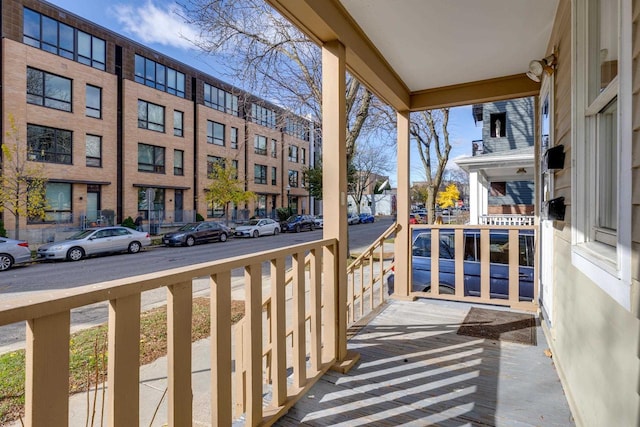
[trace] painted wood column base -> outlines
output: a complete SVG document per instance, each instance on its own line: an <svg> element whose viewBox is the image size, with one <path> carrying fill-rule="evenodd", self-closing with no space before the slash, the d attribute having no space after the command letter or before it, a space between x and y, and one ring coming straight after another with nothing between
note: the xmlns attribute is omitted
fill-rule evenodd
<svg viewBox="0 0 640 427"><path fill-rule="evenodd" d="M339 373L346 374L360 359L360 354L356 352L352 351L348 351L346 356L344 360L336 362L334 364L330 369Z"/></svg>
<svg viewBox="0 0 640 427"><path fill-rule="evenodd" d="M418 298L417 297L410 295L409 296L397 295L394 294L388 297L392 300L405 301L414 301Z"/></svg>

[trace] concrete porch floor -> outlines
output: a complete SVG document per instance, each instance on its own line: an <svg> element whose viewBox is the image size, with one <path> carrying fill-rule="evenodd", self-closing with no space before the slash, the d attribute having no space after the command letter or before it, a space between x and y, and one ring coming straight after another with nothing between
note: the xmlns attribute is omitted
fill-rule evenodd
<svg viewBox="0 0 640 427"><path fill-rule="evenodd" d="M360 362L346 375L328 372L275 426L355 426L364 425L387 426L463 426L570 426L575 425L552 359L545 354L546 340L540 326L536 327L537 342L535 346L463 336L455 333L472 305L467 304L428 300L420 300L413 302L390 301L380 314L371 320L348 344L349 349L361 353ZM486 308L501 310L501 308L482 306Z"/></svg>

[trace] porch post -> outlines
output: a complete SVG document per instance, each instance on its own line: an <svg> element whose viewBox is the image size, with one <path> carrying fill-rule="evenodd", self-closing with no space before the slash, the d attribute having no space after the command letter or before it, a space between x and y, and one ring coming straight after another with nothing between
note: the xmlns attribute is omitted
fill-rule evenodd
<svg viewBox="0 0 640 427"><path fill-rule="evenodd" d="M409 245L410 234L409 224L410 202L409 192L410 184L409 180L410 162L410 140L409 136L410 114L408 111L398 111L397 117L397 222L400 226L399 230L396 234L394 250L395 262L394 291L393 298L400 299L415 299L409 297L411 274L410 276Z"/></svg>
<svg viewBox="0 0 640 427"><path fill-rule="evenodd" d="M358 360L358 354L347 354L346 332L347 328L346 309L347 291L347 277L346 273L348 249L347 234L347 209L346 205L347 193L346 119L346 75L345 46L335 39L323 45L322 50L322 118L323 140L322 147L323 169L323 215L327 220L323 228L323 238L337 238L337 250L333 254L326 250L323 265L325 285L335 284L336 295L334 319L325 319L325 325L332 323L335 328L335 369L345 372ZM331 348L330 344L324 348Z"/></svg>
<svg viewBox="0 0 640 427"><path fill-rule="evenodd" d="M479 213L481 209L480 202L481 198L479 192L478 171L470 171L469 176L470 199L469 203L470 207L469 212L469 223L472 225L477 225L479 222Z"/></svg>

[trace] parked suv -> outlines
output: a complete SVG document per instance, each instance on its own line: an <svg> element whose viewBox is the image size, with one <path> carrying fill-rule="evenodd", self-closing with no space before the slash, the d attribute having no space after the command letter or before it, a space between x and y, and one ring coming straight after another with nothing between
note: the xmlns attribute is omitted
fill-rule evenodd
<svg viewBox="0 0 640 427"><path fill-rule="evenodd" d="M489 235L490 261L490 298L496 298L507 299L509 295L509 249L508 244L509 238L507 230L492 230ZM431 229L414 229L412 237L412 264L411 291L416 292L429 292L431 287ZM480 256L480 230L474 229L467 229L463 231L464 255L463 267L464 281L464 295L480 296L480 273L481 269ZM519 291L521 300L528 301L533 300L534 274L534 235L532 230L520 230L519 235L518 255L519 263ZM455 244L454 229L441 229L439 235L439 293L444 294L453 294L455 290ZM394 278L392 274L388 279L389 294L393 292L394 286Z"/></svg>
<svg viewBox="0 0 640 427"><path fill-rule="evenodd" d="M315 220L313 216L307 215L295 215L288 218L286 222L282 224L283 226L283 231L295 232L299 232L304 229L314 230L315 226Z"/></svg>

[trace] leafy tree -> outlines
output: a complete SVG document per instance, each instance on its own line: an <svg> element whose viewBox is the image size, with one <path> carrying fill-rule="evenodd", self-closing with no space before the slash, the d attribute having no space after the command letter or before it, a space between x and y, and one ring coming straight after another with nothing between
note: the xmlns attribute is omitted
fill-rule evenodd
<svg viewBox="0 0 640 427"><path fill-rule="evenodd" d="M244 182L238 180L238 173L236 169L230 165L230 161L218 162L213 163L211 172L208 177L211 181L205 191L205 198L207 202L212 202L215 204L223 206L225 220L228 221L228 208L231 203L238 204L247 202L256 198L255 193L245 190Z"/></svg>
<svg viewBox="0 0 640 427"><path fill-rule="evenodd" d="M435 211L436 196L440 187L448 160L451 147L449 140L448 124L449 118L449 108L423 111L411 114L410 136L416 143L419 155L424 168L426 181L425 188L426 192L424 202L428 212L428 223L433 223Z"/></svg>
<svg viewBox="0 0 640 427"><path fill-rule="evenodd" d="M0 212L6 211L12 214L15 219L14 233L16 239L20 239L20 219L25 216L32 219L45 219L47 206L46 191L46 181L43 165L31 162L27 160L28 149L21 139L13 116L9 114L9 130L5 133L5 137L1 147L2 158L0 162Z"/></svg>
<svg viewBox="0 0 640 427"><path fill-rule="evenodd" d="M322 165L320 161L316 167L306 168L306 166L303 170L303 178L304 188L309 192L310 196L314 197L320 200L322 199Z"/></svg>
<svg viewBox="0 0 640 427"><path fill-rule="evenodd" d="M439 192L437 196L437 204L444 208L454 207L456 202L460 196L459 190L455 184L449 184L444 191Z"/></svg>

